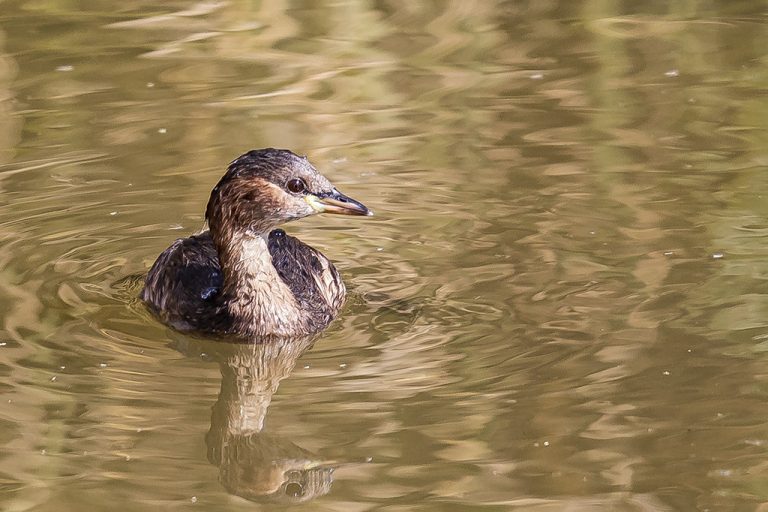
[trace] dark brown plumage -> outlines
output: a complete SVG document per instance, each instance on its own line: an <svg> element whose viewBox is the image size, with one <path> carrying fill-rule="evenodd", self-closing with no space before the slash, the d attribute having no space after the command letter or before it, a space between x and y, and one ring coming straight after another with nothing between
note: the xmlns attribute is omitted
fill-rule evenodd
<svg viewBox="0 0 768 512"><path fill-rule="evenodd" d="M316 332L327 326L343 305L346 291L341 277L331 262L318 251L275 227L286 222L321 212L354 215L371 215L370 211L362 204L343 195L305 159L289 151L270 149L249 151L234 161L211 193L206 212L209 230L176 241L160 255L148 273L141 297L163 321L181 331L195 331L251 337L272 335L293 336Z"/></svg>

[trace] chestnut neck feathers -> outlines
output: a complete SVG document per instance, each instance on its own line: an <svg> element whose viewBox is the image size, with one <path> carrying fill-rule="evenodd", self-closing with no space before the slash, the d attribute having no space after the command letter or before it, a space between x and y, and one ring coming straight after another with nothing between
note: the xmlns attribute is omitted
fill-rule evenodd
<svg viewBox="0 0 768 512"><path fill-rule="evenodd" d="M228 301L227 306L233 319L244 326L266 326L271 334L288 334L296 329L291 325L297 323L304 325L308 320L307 315L300 308L291 290L278 274L273 264L267 241L268 233L280 224L315 213L303 199L286 189L289 180L300 179L318 189L332 190L332 185L310 165L307 159L283 150L266 149L248 152L231 163L227 171L212 191L206 210L206 217L214 243L218 252L224 279L222 292Z"/></svg>

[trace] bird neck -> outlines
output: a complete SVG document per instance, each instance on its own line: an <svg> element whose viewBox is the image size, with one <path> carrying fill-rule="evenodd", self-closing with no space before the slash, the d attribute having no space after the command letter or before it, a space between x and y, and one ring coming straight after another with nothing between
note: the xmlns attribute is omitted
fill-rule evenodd
<svg viewBox="0 0 768 512"><path fill-rule="evenodd" d="M301 336L297 337L271 339L267 342L254 344L234 344L226 348L227 356L221 362L221 390L213 412L211 431L218 430L223 437L250 435L261 431L271 400L281 381L290 374L298 358L313 342L316 336Z"/></svg>
<svg viewBox="0 0 768 512"><path fill-rule="evenodd" d="M223 291L227 308L236 325L236 330L254 335L289 335L297 333L297 324L304 324L304 315L300 309L292 292L276 271L268 247L266 233L248 232L235 234L224 243L218 243L220 260L224 278Z"/></svg>

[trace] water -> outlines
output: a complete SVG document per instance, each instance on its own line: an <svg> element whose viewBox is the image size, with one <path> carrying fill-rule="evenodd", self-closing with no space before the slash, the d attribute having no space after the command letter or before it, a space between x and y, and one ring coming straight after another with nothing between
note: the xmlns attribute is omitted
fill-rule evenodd
<svg viewBox="0 0 768 512"><path fill-rule="evenodd" d="M768 436L768 261L764 248L768 225L767 11L760 1L645 2L640 6L601 0L518 2L170 2L68 2L17 0L0 5L0 508L7 511L114 510L283 510L292 503L309 510L633 510L764 510L768 501L765 479ZM142 276L169 241L199 229L208 192L230 160L250 147L283 146L305 154L345 192L376 210L374 219L312 218L286 228L332 258L352 291L342 318L316 340L286 346L237 346L195 339L171 332L153 319L136 299Z"/></svg>

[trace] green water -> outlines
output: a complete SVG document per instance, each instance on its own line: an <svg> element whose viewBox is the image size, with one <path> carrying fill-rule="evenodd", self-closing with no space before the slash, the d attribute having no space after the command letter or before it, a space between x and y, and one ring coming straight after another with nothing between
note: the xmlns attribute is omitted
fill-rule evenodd
<svg viewBox="0 0 768 512"><path fill-rule="evenodd" d="M768 126L768 3L757 1L622 2L603 0L512 2L473 1L194 2L7 0L0 3L0 509L5 511L296 510L365 512L498 510L553 511L765 511L768 505ZM229 161L250 148L281 146L305 155L343 191L374 209L373 219L314 217L285 228L334 260L352 293L340 319L310 345L233 346L185 337L160 325L136 300L143 274L172 239L200 230L208 194Z"/></svg>

